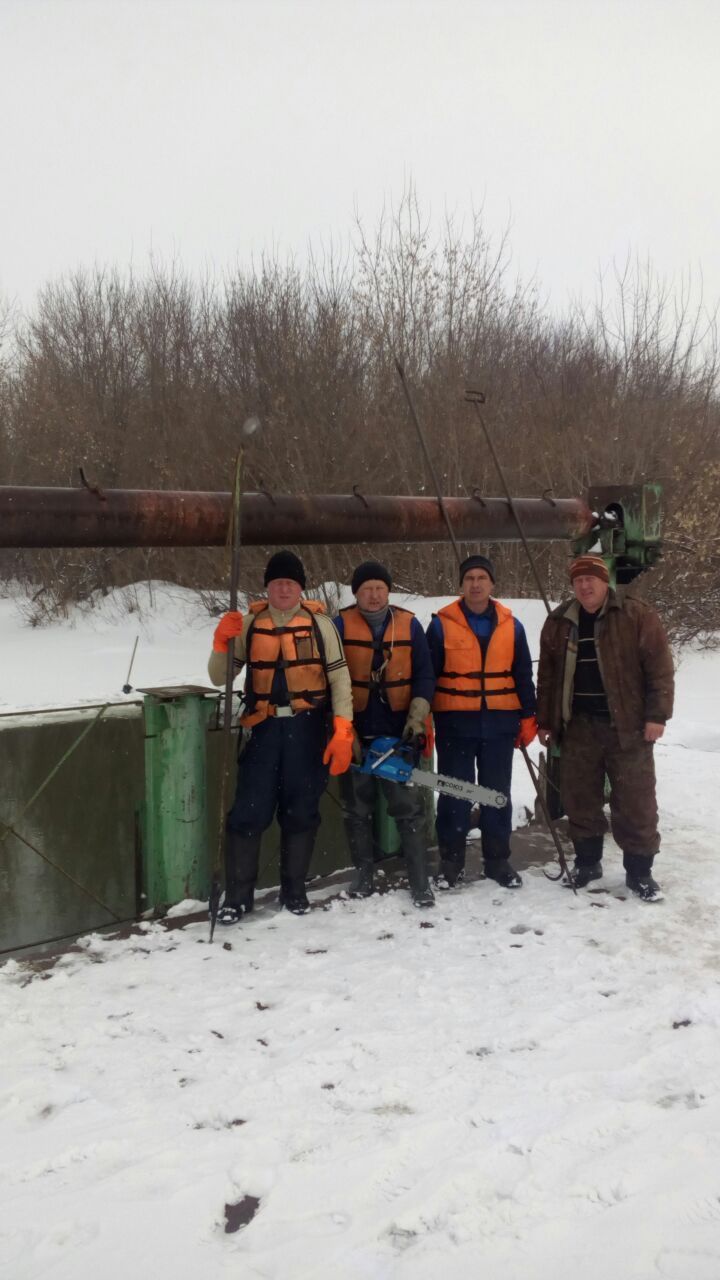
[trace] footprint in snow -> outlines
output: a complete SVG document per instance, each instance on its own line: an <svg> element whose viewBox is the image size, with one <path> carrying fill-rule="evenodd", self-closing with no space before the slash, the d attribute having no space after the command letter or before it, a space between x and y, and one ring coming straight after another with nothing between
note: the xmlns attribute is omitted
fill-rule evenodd
<svg viewBox="0 0 720 1280"><path fill-rule="evenodd" d="M260 1207L260 1198L247 1195L234 1204L225 1203L225 1233L234 1233L251 1222Z"/></svg>

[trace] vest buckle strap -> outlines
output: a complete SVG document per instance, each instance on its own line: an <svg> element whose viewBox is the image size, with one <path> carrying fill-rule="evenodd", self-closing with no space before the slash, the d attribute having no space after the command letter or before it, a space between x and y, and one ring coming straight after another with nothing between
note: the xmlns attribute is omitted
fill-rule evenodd
<svg viewBox="0 0 720 1280"><path fill-rule="evenodd" d="M283 718L294 717L296 713L291 706L287 705L279 706L274 708L274 715L278 718Z"/></svg>

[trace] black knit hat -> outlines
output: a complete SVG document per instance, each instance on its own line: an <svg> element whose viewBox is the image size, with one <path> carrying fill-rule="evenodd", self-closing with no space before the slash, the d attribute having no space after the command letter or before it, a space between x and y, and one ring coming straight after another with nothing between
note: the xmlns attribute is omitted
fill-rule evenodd
<svg viewBox="0 0 720 1280"><path fill-rule="evenodd" d="M494 565L490 559L481 555L472 555L463 560L459 567L460 579L460 585L466 573L473 569L481 569L486 571L494 584L496 580Z"/></svg>
<svg viewBox="0 0 720 1280"><path fill-rule="evenodd" d="M287 579L297 582L303 590L306 585L306 578L303 563L295 554L288 550L281 550L271 556L265 569L264 580L265 585L276 579Z"/></svg>
<svg viewBox="0 0 720 1280"><path fill-rule="evenodd" d="M368 581L377 580L384 582L390 590L392 586L392 579L389 571L381 562L369 560L358 565L354 571L351 582L352 593L356 595L358 588Z"/></svg>

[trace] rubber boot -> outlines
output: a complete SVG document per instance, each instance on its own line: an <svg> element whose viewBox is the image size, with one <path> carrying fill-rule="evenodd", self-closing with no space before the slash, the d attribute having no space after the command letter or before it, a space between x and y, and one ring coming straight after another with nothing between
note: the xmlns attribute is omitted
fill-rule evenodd
<svg viewBox="0 0 720 1280"><path fill-rule="evenodd" d="M220 925L231 925L237 923L242 917L253 910L255 886L257 879L262 834L242 835L230 830L226 834L225 855L225 892L224 901L218 912L217 920Z"/></svg>
<svg viewBox="0 0 720 1280"><path fill-rule="evenodd" d="M355 822L352 826L346 823L346 833L354 867L357 871L349 888L349 897L354 898L363 898L371 896L374 891L374 857L372 827L371 822L367 822L361 826Z"/></svg>
<svg viewBox="0 0 720 1280"><path fill-rule="evenodd" d="M402 851L405 859L410 891L413 903L417 907L434 907L434 896L427 876L427 844L423 828L408 823L398 822Z"/></svg>
<svg viewBox="0 0 720 1280"><path fill-rule="evenodd" d="M310 831L282 833L281 858L281 890L280 897L281 905L294 914L306 914L310 909L305 887L315 842L316 833L314 829Z"/></svg>
<svg viewBox="0 0 720 1280"><path fill-rule="evenodd" d="M600 879L603 873L602 863L604 835L579 838L573 841L575 856L574 866L571 874L573 883L576 888L583 888L593 881Z"/></svg>
<svg viewBox="0 0 720 1280"><path fill-rule="evenodd" d="M659 901L663 899L664 895L660 886L654 879L651 873L654 858L653 854L645 855L624 853L623 858L624 867L626 872L626 885L635 894L644 901Z"/></svg>
<svg viewBox="0 0 720 1280"><path fill-rule="evenodd" d="M486 877L492 879L502 887L510 889L522 887L522 879L518 872L513 868L509 860L510 852L507 842L498 838L482 835L482 848L485 873Z"/></svg>
<svg viewBox="0 0 720 1280"><path fill-rule="evenodd" d="M464 881L466 849L464 840L461 845L451 846L440 846L440 864L437 876L435 880L436 887L442 891L461 887Z"/></svg>

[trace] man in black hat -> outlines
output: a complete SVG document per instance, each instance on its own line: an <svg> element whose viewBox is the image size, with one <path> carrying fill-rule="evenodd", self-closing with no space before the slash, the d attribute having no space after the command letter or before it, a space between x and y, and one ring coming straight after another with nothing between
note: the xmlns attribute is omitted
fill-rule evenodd
<svg viewBox="0 0 720 1280"><path fill-rule="evenodd" d="M421 625L409 610L388 604L392 578L386 566L376 561L367 561L355 568L351 585L357 604L342 610L334 622L342 638L351 678L357 750L360 759L363 747L378 736L401 737L412 748L422 749L435 681L426 639ZM419 907L432 907L434 900L427 874L427 847L423 798L417 789L350 770L340 781L348 840L357 874L350 895L363 898L373 893L374 852L372 822L378 784L383 788L389 814L397 821L413 904Z"/></svg>
<svg viewBox="0 0 720 1280"><path fill-rule="evenodd" d="M319 602L301 598L307 581L301 560L285 549L271 556L264 575L268 598L251 605L246 616L233 610L223 615L216 629L208 670L213 684L224 685L229 640L233 637L235 670L247 669L241 724L252 733L240 760L235 801L227 817L225 901L218 914L218 923L233 924L253 908L262 833L270 824L276 810L281 831L281 901L295 915L309 910L305 886L319 821L319 801L327 781L327 773L340 774L351 765L353 738L350 678L338 633ZM330 704L334 717L334 733L326 747L326 709Z"/></svg>
<svg viewBox="0 0 720 1280"><path fill-rule="evenodd" d="M433 615L427 635L437 681L433 703L439 772L491 788L507 795L507 805L500 810L484 805L479 812L485 874L507 889L520 887L522 880L509 862L512 813L510 790L514 747L527 746L537 734L535 691L532 676L532 665L524 629L508 608L491 596L496 574L492 562L483 555L472 555L460 565L460 598ZM441 860L439 888L458 886L463 879L471 803L442 794L438 800L437 829Z"/></svg>

